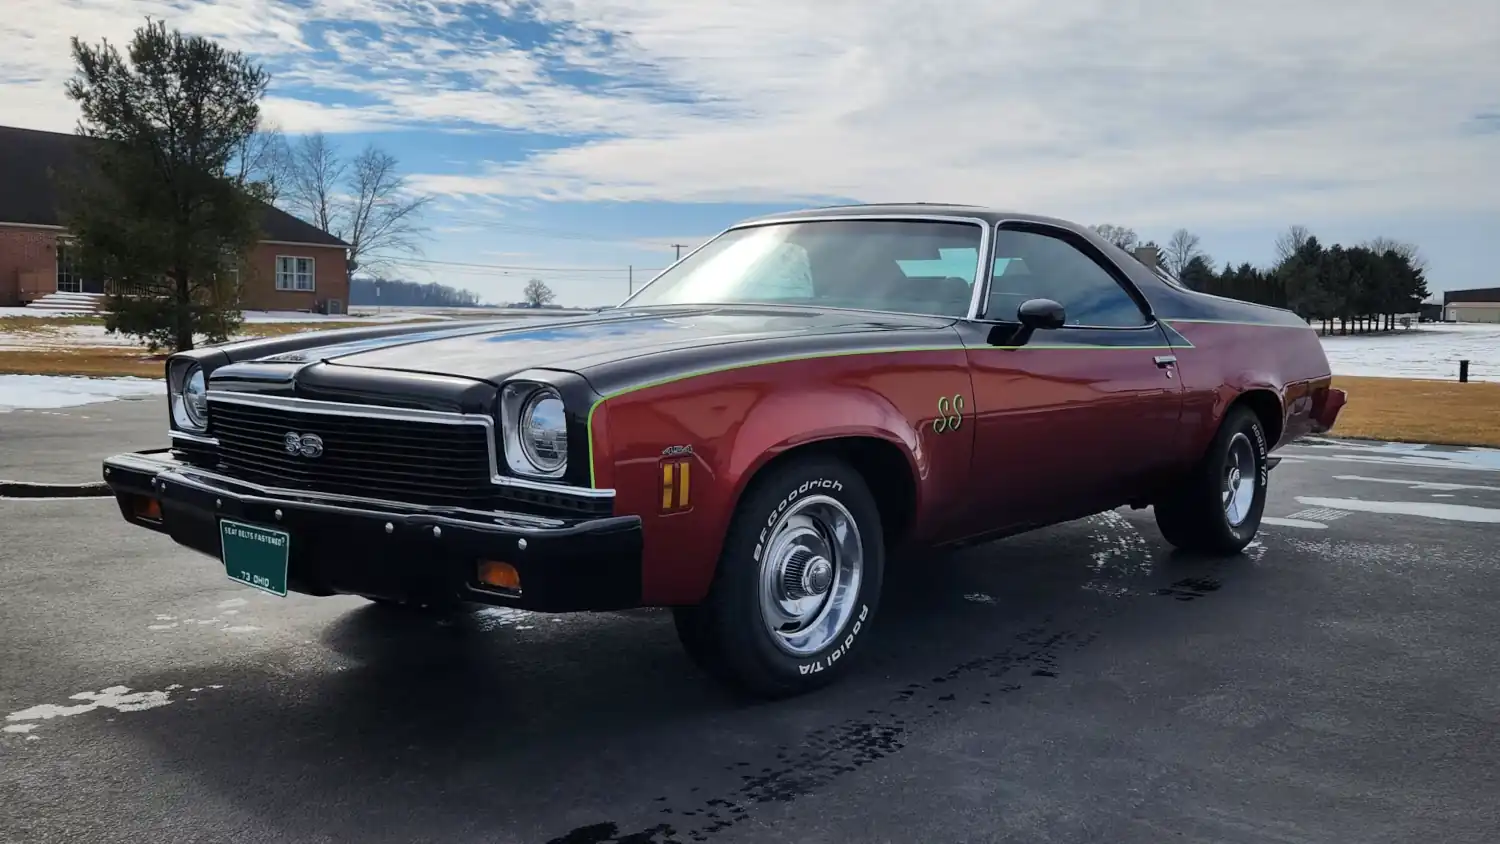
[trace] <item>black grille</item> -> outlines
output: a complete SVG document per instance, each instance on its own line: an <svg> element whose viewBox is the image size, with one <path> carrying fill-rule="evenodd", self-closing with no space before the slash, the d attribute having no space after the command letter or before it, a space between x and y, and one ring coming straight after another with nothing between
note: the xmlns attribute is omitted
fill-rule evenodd
<svg viewBox="0 0 1500 844"><path fill-rule="evenodd" d="M485 506L493 500L489 453L489 428L480 424L448 424L440 422L348 416L216 401L211 404L209 435L218 439L221 472L263 485L423 504L455 506ZM286 451L286 434L315 434L323 440L323 454L313 459Z"/></svg>

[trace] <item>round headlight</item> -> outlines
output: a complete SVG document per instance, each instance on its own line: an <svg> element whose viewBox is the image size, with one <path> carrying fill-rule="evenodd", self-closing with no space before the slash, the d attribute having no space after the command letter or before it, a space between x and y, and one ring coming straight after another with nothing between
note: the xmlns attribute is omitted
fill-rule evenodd
<svg viewBox="0 0 1500 844"><path fill-rule="evenodd" d="M185 382L183 391L185 412L195 427L206 428L207 424L207 398L206 379L202 368L194 366Z"/></svg>
<svg viewBox="0 0 1500 844"><path fill-rule="evenodd" d="M566 419L563 402L557 394L548 390L540 390L527 400L520 414L518 433L523 452L528 462L538 470L545 473L557 473L565 468L567 460L567 442Z"/></svg>
<svg viewBox="0 0 1500 844"><path fill-rule="evenodd" d="M180 384L172 390L172 407L173 415L178 427L195 432L201 432L207 429L207 398L206 380L202 367L193 364Z"/></svg>

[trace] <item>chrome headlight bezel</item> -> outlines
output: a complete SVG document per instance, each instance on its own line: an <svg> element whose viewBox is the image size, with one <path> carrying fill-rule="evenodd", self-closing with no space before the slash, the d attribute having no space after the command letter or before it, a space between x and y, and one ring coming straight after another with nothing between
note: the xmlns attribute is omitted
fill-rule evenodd
<svg viewBox="0 0 1500 844"><path fill-rule="evenodd" d="M207 390L205 373L201 364L193 363L185 367L175 368L169 381L170 400L173 423L179 429L189 433L200 434L207 431L208 425Z"/></svg>
<svg viewBox="0 0 1500 844"><path fill-rule="evenodd" d="M551 385L531 382L508 383L502 390L500 421L504 439L504 452L507 465L514 474L527 478L548 479L562 478L568 470L568 421L565 403L559 391Z"/></svg>

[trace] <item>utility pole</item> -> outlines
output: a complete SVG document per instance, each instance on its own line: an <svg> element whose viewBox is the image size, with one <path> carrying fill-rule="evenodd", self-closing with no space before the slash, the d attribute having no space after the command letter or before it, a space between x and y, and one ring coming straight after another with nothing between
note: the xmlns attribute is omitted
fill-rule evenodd
<svg viewBox="0 0 1500 844"><path fill-rule="evenodd" d="M633 295L633 265L628 265L628 290L630 295Z"/></svg>
<svg viewBox="0 0 1500 844"><path fill-rule="evenodd" d="M683 244L670 244L676 251L676 260L681 260L681 251L685 245Z"/></svg>

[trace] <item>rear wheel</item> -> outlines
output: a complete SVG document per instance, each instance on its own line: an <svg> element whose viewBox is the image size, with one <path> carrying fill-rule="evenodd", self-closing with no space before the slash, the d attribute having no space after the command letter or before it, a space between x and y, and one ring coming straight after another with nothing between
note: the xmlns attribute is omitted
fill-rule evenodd
<svg viewBox="0 0 1500 844"><path fill-rule="evenodd" d="M784 697L824 686L845 670L851 653L866 634L874 617L883 579L884 552L879 509L861 476L844 463L826 458L807 458L777 467L747 490L733 518L708 598L701 605L674 609L679 637L690 656L712 675L759 697Z"/></svg>
<svg viewBox="0 0 1500 844"><path fill-rule="evenodd" d="M1178 489L1154 505L1155 517L1164 537L1173 545L1183 550L1214 555L1232 555L1240 552L1253 540L1258 530L1266 500L1268 476L1268 445L1263 426L1254 412L1247 407L1239 406L1229 411L1207 452Z"/></svg>

